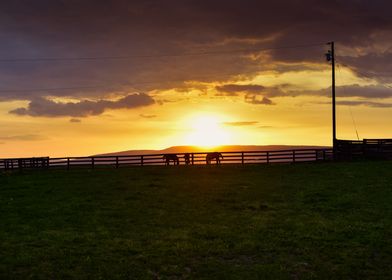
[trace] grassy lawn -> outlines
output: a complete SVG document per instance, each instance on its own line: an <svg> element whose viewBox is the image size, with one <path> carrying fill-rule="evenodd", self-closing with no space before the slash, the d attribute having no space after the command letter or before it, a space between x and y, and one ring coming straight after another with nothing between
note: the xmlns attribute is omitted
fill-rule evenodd
<svg viewBox="0 0 392 280"><path fill-rule="evenodd" d="M392 162L374 162L282 165L143 167L116 169L38 171L21 173L0 173L0 279L388 279L392 279Z"/></svg>

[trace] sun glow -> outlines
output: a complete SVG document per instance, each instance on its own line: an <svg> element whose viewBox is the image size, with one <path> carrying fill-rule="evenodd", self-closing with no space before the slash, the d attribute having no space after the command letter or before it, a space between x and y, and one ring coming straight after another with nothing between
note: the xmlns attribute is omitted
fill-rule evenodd
<svg viewBox="0 0 392 280"><path fill-rule="evenodd" d="M201 116L193 117L188 121L191 131L186 137L187 145L199 146L207 148L212 148L217 146L230 144L230 136L229 132L224 129L219 121L219 117L215 116L205 115L207 116Z"/></svg>

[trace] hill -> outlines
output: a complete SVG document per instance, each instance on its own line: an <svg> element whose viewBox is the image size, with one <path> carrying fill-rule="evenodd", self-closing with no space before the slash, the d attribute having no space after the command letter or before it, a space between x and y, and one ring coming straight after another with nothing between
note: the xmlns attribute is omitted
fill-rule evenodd
<svg viewBox="0 0 392 280"><path fill-rule="evenodd" d="M332 279L391 279L392 234L392 161L373 162L273 165L255 165L143 167L95 169L53 170L28 172L0 173L0 279Z"/></svg>
<svg viewBox="0 0 392 280"><path fill-rule="evenodd" d="M131 155L159 154L172 153L198 152L215 151L225 152L236 151L274 151L281 150L304 149L308 149L327 148L326 146L322 146L290 145L227 145L211 148L207 148L192 146L175 146L160 150L133 150L123 151L101 154L100 155L108 156Z"/></svg>

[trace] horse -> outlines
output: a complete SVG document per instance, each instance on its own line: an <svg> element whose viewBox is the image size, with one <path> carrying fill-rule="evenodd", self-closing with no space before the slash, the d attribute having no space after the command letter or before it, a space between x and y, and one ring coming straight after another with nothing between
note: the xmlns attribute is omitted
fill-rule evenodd
<svg viewBox="0 0 392 280"><path fill-rule="evenodd" d="M175 154L167 154L163 155L163 157L164 161L165 159L166 165L170 165L170 161L173 161L173 165L179 165L179 159L177 155Z"/></svg>
<svg viewBox="0 0 392 280"><path fill-rule="evenodd" d="M216 163L217 165L221 163L220 158L224 159L223 158L223 157L221 153L217 152L210 152L212 153L207 153L206 158L206 164L210 164L212 160L216 159Z"/></svg>
<svg viewBox="0 0 392 280"><path fill-rule="evenodd" d="M190 154L189 153L185 153L184 156L184 160L186 165L189 165L191 161L190 160Z"/></svg>

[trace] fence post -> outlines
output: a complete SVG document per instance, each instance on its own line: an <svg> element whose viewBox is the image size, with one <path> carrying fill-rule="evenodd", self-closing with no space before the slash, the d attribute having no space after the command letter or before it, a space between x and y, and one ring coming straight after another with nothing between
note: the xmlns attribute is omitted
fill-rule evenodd
<svg viewBox="0 0 392 280"><path fill-rule="evenodd" d="M269 157L269 151L266 152L267 158L267 162L268 164L270 160Z"/></svg>
<svg viewBox="0 0 392 280"><path fill-rule="evenodd" d="M94 157L91 157L92 170L93 168L94 170Z"/></svg>
<svg viewBox="0 0 392 280"><path fill-rule="evenodd" d="M191 156L191 160L193 166L194 164L194 155L192 152Z"/></svg>
<svg viewBox="0 0 392 280"><path fill-rule="evenodd" d="M116 168L119 168L119 158L120 157L116 156Z"/></svg>
<svg viewBox="0 0 392 280"><path fill-rule="evenodd" d="M244 152L241 152L241 162L243 166L244 164Z"/></svg>
<svg viewBox="0 0 392 280"><path fill-rule="evenodd" d="M296 161L296 152L297 151L293 150L293 156L292 154L293 158L293 163L297 162Z"/></svg>
<svg viewBox="0 0 392 280"><path fill-rule="evenodd" d="M327 151L323 150L323 161L326 161L326 152Z"/></svg>
<svg viewBox="0 0 392 280"><path fill-rule="evenodd" d="M71 169L70 168L70 158L67 158L67 170Z"/></svg>
<svg viewBox="0 0 392 280"><path fill-rule="evenodd" d="M145 156L141 155L141 166L145 165L144 164L144 157Z"/></svg>

